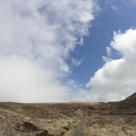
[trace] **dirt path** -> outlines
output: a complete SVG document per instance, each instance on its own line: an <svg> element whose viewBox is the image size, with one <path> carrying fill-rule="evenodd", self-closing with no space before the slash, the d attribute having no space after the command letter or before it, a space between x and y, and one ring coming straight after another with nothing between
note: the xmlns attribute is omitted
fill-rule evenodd
<svg viewBox="0 0 136 136"><path fill-rule="evenodd" d="M84 136L84 130L88 124L88 120L83 118L82 118L80 122L74 130L74 135L72 136Z"/></svg>
<svg viewBox="0 0 136 136"><path fill-rule="evenodd" d="M88 121L86 118L81 118L79 124L78 122L77 126L68 131L64 136L84 136L84 130L87 126L89 122Z"/></svg>

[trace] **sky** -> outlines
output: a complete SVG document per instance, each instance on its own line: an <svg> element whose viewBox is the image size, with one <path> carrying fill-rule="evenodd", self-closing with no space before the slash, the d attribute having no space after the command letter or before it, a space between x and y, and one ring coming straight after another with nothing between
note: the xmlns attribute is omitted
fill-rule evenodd
<svg viewBox="0 0 136 136"><path fill-rule="evenodd" d="M24 0L1 0L0 3L0 101L27 102L54 102L77 101L100 101L105 102L122 100L136 91L136 75L135 71L136 67L136 20L135 16L136 10L136 0L75 0L77 1L69 0Z"/></svg>

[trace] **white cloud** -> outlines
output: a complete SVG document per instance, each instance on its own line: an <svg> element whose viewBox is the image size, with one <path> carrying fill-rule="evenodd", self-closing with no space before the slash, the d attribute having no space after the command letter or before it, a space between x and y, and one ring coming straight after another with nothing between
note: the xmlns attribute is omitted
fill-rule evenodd
<svg viewBox="0 0 136 136"><path fill-rule="evenodd" d="M71 60L73 64L73 65L78 66L82 63L83 59L78 60L73 58L71 58Z"/></svg>
<svg viewBox="0 0 136 136"><path fill-rule="evenodd" d="M109 7L114 11L117 11L118 9L117 5L114 3L117 1L109 0L104 0L105 5Z"/></svg>
<svg viewBox="0 0 136 136"><path fill-rule="evenodd" d="M75 0L77 1L69 0L11 0L13 1L5 0L1 0L0 5L0 74L0 84L0 101L19 101L23 102L46 101L63 101L68 99L70 92L70 87L61 83L61 79L70 71L70 68L64 60L69 57L70 52L75 48L78 41L83 38L83 36L87 34L88 28L90 27L90 23L94 18L94 12L96 8L96 5L93 0Z"/></svg>
<svg viewBox="0 0 136 136"><path fill-rule="evenodd" d="M135 61L136 55L136 29L129 29L124 33L118 32L114 34L114 37L112 42L111 43L110 47L112 50L112 48L116 50L122 54L122 57L119 59L115 59L109 58L109 60L105 62L104 66L97 71L93 77L92 77L87 85L87 86L91 88L91 91L87 92L87 94L85 94L86 99L96 101L112 101L119 100L123 99L132 93L136 91L136 71L135 73L136 67L136 59Z"/></svg>
<svg viewBox="0 0 136 136"><path fill-rule="evenodd" d="M0 96L1 101L16 101L29 102L33 102L42 101L40 102L49 101L65 101L67 97L68 89L57 81L55 76L57 76L55 72L54 74L54 71L50 71L49 69L44 69L34 62L27 60L23 58L12 57L2 58L1 56L0 61L0 76L1 74L0 82L1 98Z"/></svg>

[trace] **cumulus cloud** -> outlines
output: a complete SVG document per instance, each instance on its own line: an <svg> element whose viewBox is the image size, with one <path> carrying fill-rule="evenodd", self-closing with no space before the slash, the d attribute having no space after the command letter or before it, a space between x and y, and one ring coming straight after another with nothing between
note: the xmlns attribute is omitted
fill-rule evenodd
<svg viewBox="0 0 136 136"><path fill-rule="evenodd" d="M62 79L70 72L70 68L65 60L69 57L70 52L73 51L76 46L82 39L87 33L90 26L90 22L94 19L94 14L96 7L97 9L95 2L92 0L75 0L77 1L69 0L11 0L13 1L5 0L1 0L0 7L0 76L0 101L16 101L25 102L48 101L63 101L68 99L71 91L71 87L62 82L61 78Z"/></svg>
<svg viewBox="0 0 136 136"><path fill-rule="evenodd" d="M86 99L96 101L114 101L123 99L131 94L136 91L136 71L135 73L136 67L136 59L135 61L136 55L136 29L130 29L125 32L125 33L120 32L115 32L114 35L113 40L110 45L108 49L108 53L110 50L110 53L113 49L115 50L121 54L121 58L117 59L111 59L113 58L106 59L106 61L103 67L98 70L95 74L90 80L87 85L87 87L91 88L91 91L87 92L86 91L85 97L86 95Z"/></svg>

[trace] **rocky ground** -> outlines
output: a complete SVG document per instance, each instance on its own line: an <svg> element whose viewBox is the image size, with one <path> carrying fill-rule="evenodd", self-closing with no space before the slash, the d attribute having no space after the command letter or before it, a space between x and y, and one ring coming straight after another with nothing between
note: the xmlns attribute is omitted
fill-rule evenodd
<svg viewBox="0 0 136 136"><path fill-rule="evenodd" d="M104 103L82 103L78 102L64 103L46 103L32 104L10 103L0 103L0 136L136 136L136 93L125 100L120 102Z"/></svg>

